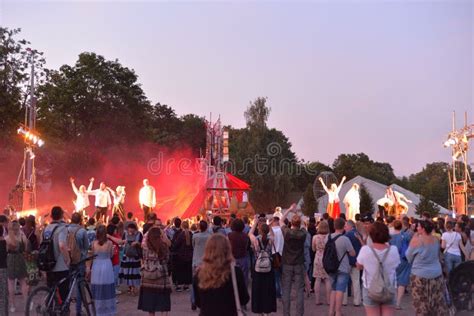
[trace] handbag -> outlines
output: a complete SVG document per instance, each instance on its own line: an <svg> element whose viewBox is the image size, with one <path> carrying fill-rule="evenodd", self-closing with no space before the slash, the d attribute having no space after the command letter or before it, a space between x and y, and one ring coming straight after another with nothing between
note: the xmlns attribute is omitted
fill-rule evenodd
<svg viewBox="0 0 474 316"><path fill-rule="evenodd" d="M235 265L233 262L231 265L231 275L233 287L233 290L235 302L237 313L238 316L246 316L246 315L242 309L240 302L239 294L238 289L236 276L235 269Z"/></svg>
<svg viewBox="0 0 474 316"><path fill-rule="evenodd" d="M273 247L274 253L272 255L272 265L274 269L280 269L281 265L282 258L279 252L277 252L275 246L273 242Z"/></svg>

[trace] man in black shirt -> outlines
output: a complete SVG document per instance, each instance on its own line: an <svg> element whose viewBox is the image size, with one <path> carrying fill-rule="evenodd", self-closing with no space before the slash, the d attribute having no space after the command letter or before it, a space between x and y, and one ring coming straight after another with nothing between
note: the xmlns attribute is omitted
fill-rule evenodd
<svg viewBox="0 0 474 316"><path fill-rule="evenodd" d="M291 293L293 278L296 288L296 315L300 316L304 315L304 297L305 275L306 272L304 266L304 248L307 232L304 228L301 228L301 219L299 215L293 215L291 222L291 229L286 226L284 222L289 212L293 211L297 207L294 203L283 215L280 221L281 228L283 233L284 241L282 260L282 289L283 311L283 316L290 316L290 311Z"/></svg>

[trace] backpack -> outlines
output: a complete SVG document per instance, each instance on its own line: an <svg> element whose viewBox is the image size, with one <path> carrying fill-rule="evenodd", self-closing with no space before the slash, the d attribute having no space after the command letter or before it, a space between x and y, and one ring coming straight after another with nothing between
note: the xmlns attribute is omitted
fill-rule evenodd
<svg viewBox="0 0 474 316"><path fill-rule="evenodd" d="M58 223L49 236L47 238L43 232L43 239L39 247L38 253L37 264L40 271L48 272L52 270L55 266L57 260L54 251L54 234L56 230L59 226Z"/></svg>
<svg viewBox="0 0 474 316"><path fill-rule="evenodd" d="M82 227L78 227L77 229L70 231L68 229L67 243L69 251L70 261L71 265L77 264L80 262L81 258L81 250L78 245L76 237L78 232L81 228Z"/></svg>
<svg viewBox="0 0 474 316"><path fill-rule="evenodd" d="M255 271L261 273L266 273L270 272L272 268L271 255L264 247L260 239L256 239L258 240L260 250L257 254L257 256L255 264Z"/></svg>
<svg viewBox="0 0 474 316"><path fill-rule="evenodd" d="M341 234L337 236L333 239L331 237L331 233L330 235L329 233L327 242L324 249L323 257L322 261L324 270L329 274L332 274L337 273L341 262L345 256L346 254L345 252L344 254L340 260L339 260L337 252L336 243L335 243L338 238L342 236L342 234Z"/></svg>
<svg viewBox="0 0 474 316"><path fill-rule="evenodd" d="M378 268L375 272L373 277L368 287L368 296L372 301L383 304L392 301L396 293L396 289L393 283L391 282L389 277L384 269L383 264L388 255L390 251L390 247L387 249L381 261L373 247L369 247L372 251L378 262L379 263Z"/></svg>

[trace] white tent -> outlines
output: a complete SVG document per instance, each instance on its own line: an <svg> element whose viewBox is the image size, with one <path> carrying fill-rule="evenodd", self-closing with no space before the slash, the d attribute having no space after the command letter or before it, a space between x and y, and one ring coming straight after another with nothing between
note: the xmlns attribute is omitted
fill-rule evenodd
<svg viewBox="0 0 474 316"><path fill-rule="evenodd" d="M340 201L341 213L345 213L345 207L343 202L342 202L346 194L355 182L360 185L364 185L366 189L370 194L374 202L373 209L376 210L378 209L377 200L385 196L387 186L377 182L360 176L356 176L356 177L344 183L339 194ZM416 217L415 210L416 210L416 206L420 201L420 195L414 193L396 184L391 185L392 190L396 191L403 194L403 195L410 200L414 203L408 204L409 208L407 214L410 217ZM328 201L328 197L329 196L325 195L318 199L318 210L322 213L324 213L327 207ZM451 211L435 203L440 209L440 214L451 214Z"/></svg>

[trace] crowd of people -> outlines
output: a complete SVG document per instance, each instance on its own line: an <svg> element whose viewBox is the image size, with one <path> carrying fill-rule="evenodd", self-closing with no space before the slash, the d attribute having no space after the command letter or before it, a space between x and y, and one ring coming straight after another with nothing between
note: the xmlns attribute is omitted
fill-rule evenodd
<svg viewBox="0 0 474 316"><path fill-rule="evenodd" d="M333 219L327 212L319 219L300 216L294 204L283 213L279 208L274 214L262 214L249 218L211 216L188 219L175 218L164 223L151 211L144 223L138 223L131 212L126 215L125 221L115 215L106 223L90 218L85 223L80 212L73 213L67 222L62 207L53 207L50 213L51 223L39 225L33 216L11 220L5 216L0 215L0 314L5 315L17 309L17 294L28 295L29 287L37 285L41 278L33 255L44 238L53 240L56 262L53 269L44 274L49 287L67 276L71 267L78 268L90 284L97 315L117 315L117 297L125 287L129 295L138 296L138 309L151 315L158 313L166 315L171 311L172 291L189 293L190 310L199 310L200 315L235 315L246 310L262 315L275 313L281 305L284 315L304 315L304 297L314 295L315 310L323 304L329 305L329 315L341 315L342 308L351 296L353 306L364 306L367 315L393 315L396 309L402 309L401 301L409 289L416 315L448 315L448 301L446 295L446 281L451 273L462 261L474 259L474 220L467 217L431 219L426 213L421 219L387 217L374 219L369 215L346 220L344 212ZM65 298L70 286L65 281L59 288L60 295ZM81 314L81 297L77 294L75 310L77 314ZM77 263L91 255L96 255L90 263ZM292 302L296 312L290 313Z"/></svg>

